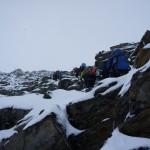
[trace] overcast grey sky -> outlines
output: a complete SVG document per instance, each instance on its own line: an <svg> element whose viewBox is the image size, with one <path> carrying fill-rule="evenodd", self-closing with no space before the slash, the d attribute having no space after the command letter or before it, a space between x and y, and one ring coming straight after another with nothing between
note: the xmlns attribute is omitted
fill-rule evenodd
<svg viewBox="0 0 150 150"><path fill-rule="evenodd" d="M123 42L138 42L147 29L150 29L150 0L0 0L0 71L8 72L20 67L24 70L39 70L41 69L54 70L58 69L69 70L74 67L79 65L83 62L90 64L94 64L94 60L95 54L104 49L105 50L114 45Z"/></svg>

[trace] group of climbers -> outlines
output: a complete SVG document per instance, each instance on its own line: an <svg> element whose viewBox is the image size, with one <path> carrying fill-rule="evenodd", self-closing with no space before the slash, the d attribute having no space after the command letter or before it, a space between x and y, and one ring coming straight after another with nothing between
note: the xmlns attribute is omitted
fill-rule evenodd
<svg viewBox="0 0 150 150"><path fill-rule="evenodd" d="M128 61L123 50L119 49L114 49L112 52L110 57L102 62L100 66L96 68L95 66L88 66L84 63L82 63L80 67L75 67L72 72L79 80L81 84L82 82L83 87L90 89L94 86L96 79L100 79L100 80L105 78L112 77L118 77L127 73L131 69L129 65ZM53 75L53 79L56 80L56 81L61 79L62 77L61 71L57 70Z"/></svg>
<svg viewBox="0 0 150 150"><path fill-rule="evenodd" d="M88 88L92 88L94 86L96 79L96 67L94 66L86 66L85 62L84 64L83 62L79 68L77 68L77 67L73 69L73 71L76 77L79 78L82 83L84 83L84 87Z"/></svg>
<svg viewBox="0 0 150 150"><path fill-rule="evenodd" d="M101 79L107 78L110 77L118 77L127 73L131 69L130 67L127 59L124 52L120 49L114 49L111 54L111 55L108 59L103 61L101 66L97 67L97 68L94 66L86 66L85 62L84 64L83 62L79 68L77 68L77 67L73 69L75 76L79 78L81 82L84 82L85 87L88 88L92 88L94 86L96 79L96 78Z"/></svg>

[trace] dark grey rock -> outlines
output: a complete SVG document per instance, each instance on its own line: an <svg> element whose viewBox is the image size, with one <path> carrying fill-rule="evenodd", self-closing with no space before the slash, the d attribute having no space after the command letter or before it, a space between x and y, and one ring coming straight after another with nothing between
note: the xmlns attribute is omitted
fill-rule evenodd
<svg viewBox="0 0 150 150"><path fill-rule="evenodd" d="M29 111L30 110L15 109L11 108L7 108L5 109L1 109L0 112L0 130L8 129L13 127L17 124L19 120L23 118Z"/></svg>
<svg viewBox="0 0 150 150"><path fill-rule="evenodd" d="M95 97L91 99L84 101L68 105L67 108L68 118L71 124L77 128L80 129L85 129L90 128L96 124L97 123L102 121L107 118L109 118L113 120L116 118L116 113L115 113L118 100L114 98L115 99L111 99L104 96L99 96L101 97Z"/></svg>
<svg viewBox="0 0 150 150"><path fill-rule="evenodd" d="M106 140L110 137L113 130L113 122L112 120L108 120L104 122L98 122L90 128L89 128L80 134L76 136L74 135L73 135L69 137L69 142L71 146L72 150L84 150L82 149L89 150L98 150L102 147Z"/></svg>
<svg viewBox="0 0 150 150"><path fill-rule="evenodd" d="M60 80L58 86L58 88L63 89L67 90L66 89L70 86L73 85L73 81L70 79L65 78L65 79Z"/></svg>
<svg viewBox="0 0 150 150"><path fill-rule="evenodd" d="M25 130L21 130L17 133L7 140L2 141L0 144L0 149L9 150L70 150L63 128L58 124L55 118L51 115L52 116L48 116L40 122L30 127Z"/></svg>

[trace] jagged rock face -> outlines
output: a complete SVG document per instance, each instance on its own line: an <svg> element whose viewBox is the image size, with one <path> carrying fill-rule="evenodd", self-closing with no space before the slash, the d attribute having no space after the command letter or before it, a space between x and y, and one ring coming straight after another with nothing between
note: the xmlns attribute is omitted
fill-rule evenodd
<svg viewBox="0 0 150 150"><path fill-rule="evenodd" d="M139 51L135 60L134 66L137 68L141 67L142 66L149 61L147 60L150 60L150 48L146 49L143 48L139 49Z"/></svg>
<svg viewBox="0 0 150 150"><path fill-rule="evenodd" d="M101 146L102 147L106 140L110 137L113 130L125 117L128 111L128 105L123 101L116 97L112 98L105 96L101 96L99 95L92 99L87 100L79 103L71 104L67 107L68 118L71 124L76 128L84 130L82 133L76 136L70 136L69 138L69 142L73 150L77 150L76 149L80 150L84 149L91 150L99 150ZM124 107L124 110L121 110L122 107Z"/></svg>
<svg viewBox="0 0 150 150"><path fill-rule="evenodd" d="M27 114L29 110L15 109L11 108L7 108L5 109L1 109L0 112L0 123L1 121L0 126L0 130L8 129L14 127L18 122L20 120L26 115L24 114Z"/></svg>
<svg viewBox="0 0 150 150"><path fill-rule="evenodd" d="M130 114L133 116L128 118L127 119L120 127L120 131L128 135L134 136L138 136L150 138L150 72L143 72L145 73L140 73L136 74L133 78L132 83L129 94L129 102Z"/></svg>
<svg viewBox="0 0 150 150"><path fill-rule="evenodd" d="M73 136L73 135L69 137L69 142L71 146L72 150L84 150L82 149L89 150L99 150L103 145L106 140L106 139L110 137L113 130L113 122L112 120L108 120L103 122L98 122L90 128L86 129L85 131L78 135L77 136Z"/></svg>
<svg viewBox="0 0 150 150"><path fill-rule="evenodd" d="M69 150L70 148L68 147L66 138L64 132L62 128L56 121L55 117L51 116L49 116L45 118L45 119L38 123L30 127L25 130L22 129L22 127L17 129L19 132L14 134L8 141L6 140L2 141L0 144L0 149L11 150Z"/></svg>
<svg viewBox="0 0 150 150"><path fill-rule="evenodd" d="M134 66L138 68L144 65L150 58L150 49L144 49L144 46L149 43L150 43L150 31L146 31L146 32L142 38L139 44L135 50L133 54L135 58Z"/></svg>
<svg viewBox="0 0 150 150"><path fill-rule="evenodd" d="M101 51L103 52L99 52L95 57L96 62L95 60L95 66L97 67L101 66L103 61L107 59L111 56L111 51Z"/></svg>
<svg viewBox="0 0 150 150"><path fill-rule="evenodd" d="M148 70L147 72L141 73L140 72L136 74L135 75L132 80L132 84L130 89L129 92L129 97L130 107L131 105L130 111L131 113L135 113L137 112L137 113L144 109L146 109L150 107L150 73Z"/></svg>
<svg viewBox="0 0 150 150"><path fill-rule="evenodd" d="M79 129L85 129L90 128L96 124L96 123L101 122L105 119L112 119L116 118L115 116L115 112L116 106L118 102L116 99L112 99L105 97L96 97L92 99L91 99L81 102L69 105L67 108L68 118L72 125Z"/></svg>
<svg viewBox="0 0 150 150"><path fill-rule="evenodd" d="M143 36L140 42L134 52L134 55L138 55L137 54L141 48L143 48L146 44L150 43L150 32L148 29Z"/></svg>
<svg viewBox="0 0 150 150"><path fill-rule="evenodd" d="M120 127L120 131L123 133L131 136L142 137L150 138L150 109L146 109L142 111L136 115L130 118L130 116Z"/></svg>

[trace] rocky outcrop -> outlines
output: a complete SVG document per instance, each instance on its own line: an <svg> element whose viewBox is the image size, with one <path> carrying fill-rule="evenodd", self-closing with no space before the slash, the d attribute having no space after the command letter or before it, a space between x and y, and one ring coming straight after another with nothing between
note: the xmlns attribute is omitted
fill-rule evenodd
<svg viewBox="0 0 150 150"><path fill-rule="evenodd" d="M145 49L144 46L148 44L149 42L150 44L150 31L146 31L139 44L135 50L133 54L133 55L135 58L134 66L138 68L144 65L150 58L150 49Z"/></svg>
<svg viewBox="0 0 150 150"><path fill-rule="evenodd" d="M102 97L96 97L82 102L71 104L67 107L68 118L72 125L77 128L80 129L84 130L85 129L90 128L96 124L96 123L101 122L106 119L110 119L114 120L115 116L115 112L116 106L118 101L115 99L111 99L106 97Z"/></svg>
<svg viewBox="0 0 150 150"><path fill-rule="evenodd" d="M98 98L91 99L86 101L73 104L68 106L67 109L68 114L68 118L71 124L75 127L84 131L78 135L77 136L73 135L69 137L69 142L73 150L77 150L76 149L80 150L84 149L91 150L99 150L99 149L109 137L110 137L114 127L115 113L115 106L117 102L112 100L108 98L102 97L104 98L96 97Z"/></svg>
<svg viewBox="0 0 150 150"><path fill-rule="evenodd" d="M69 142L73 148L73 150L76 149L82 150L84 148L90 150L99 150L103 145L107 139L111 136L113 129L117 127L118 125L124 121L129 110L128 95L127 93L123 98L118 97L117 95L113 97L109 95L104 96L100 95L97 95L93 98L85 101L72 104L68 105L67 110L68 115L68 119L73 126L79 129L83 130L84 131L80 134L76 136L70 136L69 138Z"/></svg>
<svg viewBox="0 0 150 150"><path fill-rule="evenodd" d="M70 90L81 90L82 88L81 84L78 80L77 78L76 80L76 78L72 76L72 78L63 78L59 81L58 86L59 89Z"/></svg>
<svg viewBox="0 0 150 150"><path fill-rule="evenodd" d="M5 109L1 109L0 112L0 122L1 120L0 126L0 130L8 129L14 127L18 122L20 120L29 112L29 110L15 109L11 108L7 108Z"/></svg>
<svg viewBox="0 0 150 150"><path fill-rule="evenodd" d="M58 85L59 88L61 89L65 89L66 90L69 86L73 85L73 83L71 79L66 79L68 78L60 80L59 84Z"/></svg>
<svg viewBox="0 0 150 150"><path fill-rule="evenodd" d="M140 49L144 47L146 44L150 43L150 31L148 30L147 30L140 41L138 45L133 54L133 55L137 56L137 54L138 54Z"/></svg>
<svg viewBox="0 0 150 150"><path fill-rule="evenodd" d="M108 120L103 122L98 122L90 128L86 129L85 131L80 134L76 136L73 135L69 137L69 142L71 146L72 150L84 150L82 149L91 150L99 150L101 146L102 147L104 143L107 139L108 138L110 137L113 130L113 122L112 120Z"/></svg>
<svg viewBox="0 0 150 150"><path fill-rule="evenodd" d="M95 66L98 67L102 65L102 62L109 58L111 54L111 51L103 51L99 52L95 57L95 61L96 59L95 64Z"/></svg>
<svg viewBox="0 0 150 150"><path fill-rule="evenodd" d="M138 68L142 66L149 61L147 60L150 60L150 48L142 48L140 49L139 50L139 51L136 57L134 65L137 69Z"/></svg>
<svg viewBox="0 0 150 150"><path fill-rule="evenodd" d="M148 71L146 72L140 72L134 75L133 79L132 80L132 84L129 91L129 97L130 107L131 105L130 110L131 114L140 112L141 110L146 109L150 107L150 90L149 92L150 88L150 72Z"/></svg>
<svg viewBox="0 0 150 150"><path fill-rule="evenodd" d="M69 137L69 142L73 150L78 149L99 150L105 142L111 135L114 128L118 127L121 132L127 135L133 136L140 137L150 138L150 129L149 131L150 123L150 118L149 120L150 112L150 103L149 99L150 95L149 96L150 90L150 73L148 69L147 71L143 72L137 72L133 77L131 82L131 86L129 90L125 95L121 97L117 96L119 89L114 90L105 95L100 95L105 91L115 85L117 83L113 82L105 87L98 88L95 92L95 97L91 99L81 102L71 104L67 107L68 119L73 126L80 129L84 131L77 136L73 135ZM143 57L142 66L150 59L147 55L147 51L143 51L143 55L139 54L141 53L139 50L138 57L146 56L148 57ZM99 54L102 55L102 53ZM101 58L102 59L105 57ZM147 148L142 148L145 149Z"/></svg>
<svg viewBox="0 0 150 150"><path fill-rule="evenodd" d="M43 120L32 126L24 130L22 128L24 127L18 127L15 129L19 132L17 133L16 133L8 140L3 140L0 144L0 149L8 150L12 149L10 150L70 150L69 145L68 147L67 141L63 128L58 124L54 115L49 115L51 116L48 116Z"/></svg>
<svg viewBox="0 0 150 150"><path fill-rule="evenodd" d="M144 109L144 110L140 112L134 116L130 117L124 122L123 121L122 125L119 126L121 132L127 135L138 137L141 137L150 138L150 109Z"/></svg>
<svg viewBox="0 0 150 150"><path fill-rule="evenodd" d="M129 111L131 116L126 119L120 127L120 131L128 135L135 136L145 137L150 138L150 99L150 72L146 72L142 73L138 72L133 78L131 87L129 91Z"/></svg>

